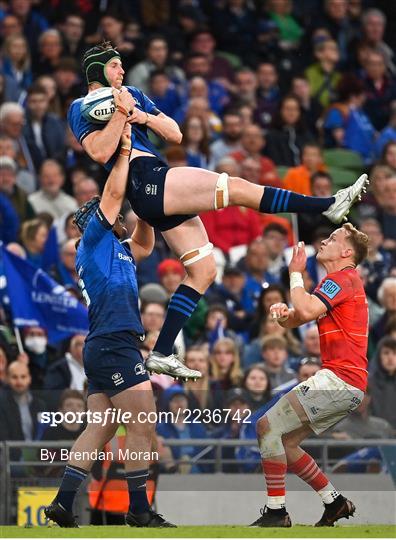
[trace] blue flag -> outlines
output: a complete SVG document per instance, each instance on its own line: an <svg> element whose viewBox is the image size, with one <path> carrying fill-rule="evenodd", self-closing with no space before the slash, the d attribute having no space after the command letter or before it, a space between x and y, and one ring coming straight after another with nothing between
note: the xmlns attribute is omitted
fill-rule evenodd
<svg viewBox="0 0 396 540"><path fill-rule="evenodd" d="M13 323L16 327L33 326L40 326L47 330L49 343L54 344L77 333L85 334L88 330L88 313L86 308L73 296L41 269L37 268L29 262L9 252L3 246L1 248L5 275L7 282L7 293L10 301Z"/></svg>

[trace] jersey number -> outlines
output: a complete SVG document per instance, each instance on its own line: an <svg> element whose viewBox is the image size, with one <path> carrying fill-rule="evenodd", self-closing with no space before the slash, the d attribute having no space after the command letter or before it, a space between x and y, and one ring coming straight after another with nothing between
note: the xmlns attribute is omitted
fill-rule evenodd
<svg viewBox="0 0 396 540"><path fill-rule="evenodd" d="M82 294L83 297L86 303L86 304L88 308L91 302L91 301L85 287L84 281L80 278L78 282L78 285L81 290Z"/></svg>

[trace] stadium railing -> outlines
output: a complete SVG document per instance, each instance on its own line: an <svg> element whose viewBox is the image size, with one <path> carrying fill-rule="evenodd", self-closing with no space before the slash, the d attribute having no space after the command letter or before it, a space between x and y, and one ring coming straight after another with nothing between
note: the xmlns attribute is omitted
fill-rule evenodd
<svg viewBox="0 0 396 540"><path fill-rule="evenodd" d="M16 515L17 489L22 486L51 487L58 487L60 479L61 468L56 476L48 477L39 474L42 467L43 472L49 467L49 463L38 458L37 450L47 448L53 450L61 448L70 448L74 441L7 441L0 443L0 524L11 524L15 522ZM202 465L210 465L212 472L222 473L225 465L259 464L259 457L250 457L246 459L231 459L223 457L223 449L243 447L254 448L255 440L199 439L166 439L163 443L170 447L192 446L200 450L191 458L190 463ZM392 455L396 456L396 439L357 439L353 440L313 439L305 441L304 447L314 453L318 463L325 472L329 472L336 461L329 456L330 450L335 449L354 450L369 447L381 447L392 450ZM65 465L65 461L54 461L50 466L61 467ZM19 452L19 459L15 459L15 452Z"/></svg>

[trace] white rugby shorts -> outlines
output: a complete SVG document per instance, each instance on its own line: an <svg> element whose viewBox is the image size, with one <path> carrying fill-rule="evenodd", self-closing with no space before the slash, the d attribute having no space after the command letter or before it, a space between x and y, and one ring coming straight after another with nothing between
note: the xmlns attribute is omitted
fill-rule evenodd
<svg viewBox="0 0 396 540"><path fill-rule="evenodd" d="M292 391L295 391L299 401L307 415L310 422L310 426L316 434L320 434L334 425L359 406L364 396L363 391L345 382L329 369L322 369L305 381L298 384Z"/></svg>

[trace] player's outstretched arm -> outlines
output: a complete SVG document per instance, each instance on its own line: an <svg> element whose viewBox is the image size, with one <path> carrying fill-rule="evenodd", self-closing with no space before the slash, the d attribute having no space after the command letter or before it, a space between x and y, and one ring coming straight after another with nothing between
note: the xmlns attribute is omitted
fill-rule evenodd
<svg viewBox="0 0 396 540"><path fill-rule="evenodd" d="M293 256L289 265L290 283L290 288L291 300L294 308L296 320L301 321L300 324L314 320L327 311L325 304L318 298L314 295L312 295L305 290L302 273L305 271L307 256L306 258L305 247L303 242L299 242L299 244L293 248Z"/></svg>
<svg viewBox="0 0 396 540"><path fill-rule="evenodd" d="M138 217L136 226L132 235L129 241L130 248L136 262L138 262L143 259L147 257L151 254L154 247L155 241L154 229L147 223L139 218Z"/></svg>
<svg viewBox="0 0 396 540"><path fill-rule="evenodd" d="M171 143L180 144L182 140L182 134L178 125L173 119L161 112L158 114L152 114L135 108L132 113L128 121L132 124L137 123L145 125L166 141Z"/></svg>
<svg viewBox="0 0 396 540"><path fill-rule="evenodd" d="M111 225L114 224L119 214L125 194L126 187L129 169L129 161L131 149L131 126L124 121L124 128L121 137L121 149L114 166L106 182L100 204L100 208L104 216Z"/></svg>
<svg viewBox="0 0 396 540"><path fill-rule="evenodd" d="M173 119L161 112L160 114L154 115L147 113L148 118L147 123L147 127L149 128L168 142L178 144L182 143L182 134L178 125Z"/></svg>
<svg viewBox="0 0 396 540"><path fill-rule="evenodd" d="M126 120L130 118L129 111L134 110L135 102L131 94L125 89L118 90L113 88L114 101L116 109L106 126L103 130L98 130L86 136L82 143L83 148L93 160L101 164L105 164L113 155L117 150L121 136L123 132Z"/></svg>

